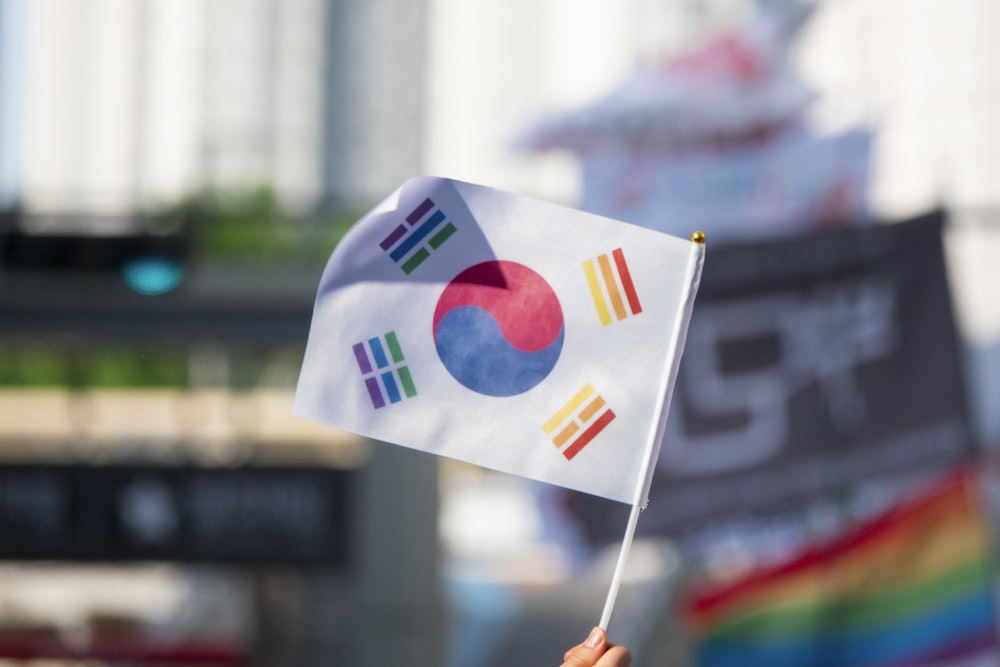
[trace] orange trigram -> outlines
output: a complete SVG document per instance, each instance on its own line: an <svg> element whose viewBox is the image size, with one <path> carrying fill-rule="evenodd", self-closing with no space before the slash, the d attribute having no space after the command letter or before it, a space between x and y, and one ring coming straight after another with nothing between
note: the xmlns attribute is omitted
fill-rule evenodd
<svg viewBox="0 0 1000 667"><path fill-rule="evenodd" d="M605 326L643 312L627 263L621 248L616 248L610 255L602 254L594 260L589 259L581 263L601 324Z"/></svg>
<svg viewBox="0 0 1000 667"><path fill-rule="evenodd" d="M542 430L552 438L552 442L559 448L566 447L561 451L567 460L571 460L615 419L616 415L606 404L602 396L596 394L592 386L587 384L542 426Z"/></svg>

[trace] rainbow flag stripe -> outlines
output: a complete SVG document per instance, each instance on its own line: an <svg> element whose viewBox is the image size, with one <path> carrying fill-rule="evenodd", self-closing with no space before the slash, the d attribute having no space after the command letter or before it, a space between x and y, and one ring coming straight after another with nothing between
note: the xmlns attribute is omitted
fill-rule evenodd
<svg viewBox="0 0 1000 667"><path fill-rule="evenodd" d="M456 231L455 226L429 197L407 215L404 224L398 224L379 244L380 248L408 275L429 257L431 252L441 247Z"/></svg>
<svg viewBox="0 0 1000 667"><path fill-rule="evenodd" d="M551 437L554 445L559 448L566 447L561 451L567 460L571 460L615 419L616 415L606 404L602 396L596 393L591 385L587 384L554 414L542 427L543 432Z"/></svg>
<svg viewBox="0 0 1000 667"><path fill-rule="evenodd" d="M617 248L609 255L603 254L594 259L585 260L582 265L587 282L600 321L603 327L643 311L628 266L621 248Z"/></svg>
<svg viewBox="0 0 1000 667"><path fill-rule="evenodd" d="M373 406L378 409L392 403L397 403L404 399L416 396L417 392L408 366L404 364L405 359L395 331L390 331L382 337L373 337L364 342L354 343L352 350Z"/></svg>
<svg viewBox="0 0 1000 667"><path fill-rule="evenodd" d="M787 563L761 570L728 585L691 592L684 609L687 624L696 635L698 664L704 667L721 667L754 665L810 667L915 667L980 656L997 649L996 616L992 593L991 550L985 514L977 502L971 474L962 472L950 476L925 494L907 501L830 544L805 552Z"/></svg>

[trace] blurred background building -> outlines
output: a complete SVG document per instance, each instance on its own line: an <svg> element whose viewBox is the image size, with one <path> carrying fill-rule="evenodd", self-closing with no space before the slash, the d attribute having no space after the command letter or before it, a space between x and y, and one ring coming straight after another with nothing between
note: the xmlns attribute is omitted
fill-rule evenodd
<svg viewBox="0 0 1000 667"><path fill-rule="evenodd" d="M329 655L343 650L347 665L387 664L402 654L427 656L426 665L494 665L554 661L597 620L611 564L569 529L545 490L467 468L402 454L295 421L289 412L312 298L325 259L345 226L414 174L457 178L572 205L585 200L583 166L572 151L523 151L516 140L541 119L587 107L630 77L642 64L688 52L718 32L793 0L513 0L502 3L411 0L0 0L0 235L0 337L0 458L8 462L306 466L358 473L349 542L357 560L309 569L294 561L258 567L140 559L116 565L10 562L0 568L0 627L34 631L50 625L71 649L106 630L139 629L163 640L209 629L222 658L269 665L330 664ZM787 52L796 71L817 96L802 115L809 130L823 136L863 126L873 132L865 203L872 219L890 222L942 207L949 212L946 247L977 438L986 446L1000 441L1000 309L993 290L999 284L1000 114L1000 45L993 34L1000 8L993 0L819 0ZM119 237L152 232L186 238L183 289L152 297L119 289L116 263L105 282L76 278L77 261L13 257L25 237ZM614 627L645 664L686 664L685 649L666 607L682 558L672 544L659 541L637 548ZM169 521L149 490L138 495L135 525ZM204 318L203 310L226 313L235 303L231 323ZM110 337L101 323L110 312L123 325ZM413 567L397 566L403 552Z"/></svg>
<svg viewBox="0 0 1000 667"><path fill-rule="evenodd" d="M89 2L4 0L3 7L3 193L33 208L131 209L181 197L200 187L265 182L273 184L289 202L306 207L370 203L410 173L443 173L568 200L576 196L572 167L561 160L522 160L508 149L515 133L543 113L574 108L604 93L645 59L677 51L746 14L754 3L744 0L664 1L640 0L611 8L599 3L509 3L503 7L474 8L446 0L404 4L307 1L214 3L96 0ZM830 130L859 125L878 126L872 201L877 213L899 217L945 202L967 208L995 205L991 179L996 131L989 122L995 92L988 74L998 48L990 38L992 4L971 0L954 7L889 0L868 4L845 1L821 3L795 47L794 58L805 79L821 94L809 114L817 127Z"/></svg>

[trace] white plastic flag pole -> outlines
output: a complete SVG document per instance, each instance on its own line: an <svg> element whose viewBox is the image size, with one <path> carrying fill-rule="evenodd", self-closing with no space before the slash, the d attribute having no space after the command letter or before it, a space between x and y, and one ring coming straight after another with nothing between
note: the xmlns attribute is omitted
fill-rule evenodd
<svg viewBox="0 0 1000 667"><path fill-rule="evenodd" d="M612 579L609 591L599 625L603 630L607 631L610 619L621 583L625 567L633 540L641 508L639 503L635 503L632 507L627 526Z"/></svg>
<svg viewBox="0 0 1000 667"><path fill-rule="evenodd" d="M623 577L625 567L634 537L639 516L646 503L646 490L651 477L651 469L655 464L659 451L659 445L664 433L669 407L673 383L681 357L687 325L686 317L677 321L672 336L672 345L673 355L668 355L659 388L660 401L652 421L652 425L646 445L638 481L638 492L633 503L602 615L598 626L607 631L611 616ZM692 242L701 245L705 243L705 235L701 232L695 232L691 238ZM697 281L691 286L692 298L688 300L689 305L693 300L693 295L697 288Z"/></svg>
<svg viewBox="0 0 1000 667"><path fill-rule="evenodd" d="M663 377L660 395L664 397L653 420L645 450L643 463L640 469L640 475L637 486L637 495L632 506L606 602L599 625L606 632L623 577L625 567L634 537L640 513L645 504L645 487L659 450L658 446L664 430L669 401L669 388L676 366L676 360L669 360ZM681 350L677 350L678 357Z"/></svg>

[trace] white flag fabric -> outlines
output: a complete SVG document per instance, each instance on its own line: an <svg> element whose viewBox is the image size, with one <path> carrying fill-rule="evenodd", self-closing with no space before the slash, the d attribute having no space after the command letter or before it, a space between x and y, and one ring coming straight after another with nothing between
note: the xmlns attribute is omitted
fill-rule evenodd
<svg viewBox="0 0 1000 667"><path fill-rule="evenodd" d="M321 279L295 401L294 414L339 429L624 502L644 505L703 262L704 245L633 225L477 185L435 177L410 180L353 226L334 250Z"/></svg>

